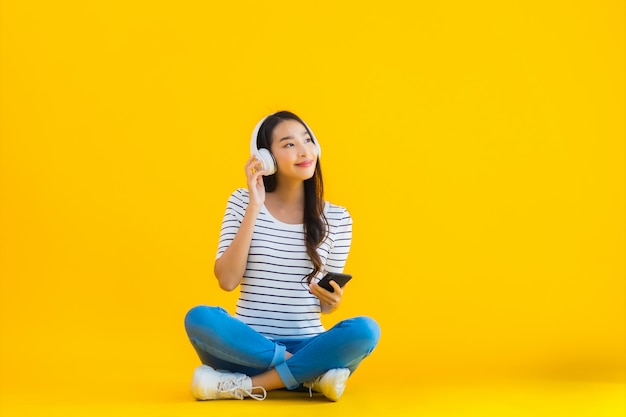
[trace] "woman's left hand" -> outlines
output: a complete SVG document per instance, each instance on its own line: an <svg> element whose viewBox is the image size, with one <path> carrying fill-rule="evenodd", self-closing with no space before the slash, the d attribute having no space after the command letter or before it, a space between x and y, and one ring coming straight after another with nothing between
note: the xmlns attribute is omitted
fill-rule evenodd
<svg viewBox="0 0 626 417"><path fill-rule="evenodd" d="M316 296L320 300L322 312L323 314L331 313L339 307L343 294L343 290L335 281L331 280L330 283L335 292L331 292L321 287L316 283L309 284L309 289L310 293Z"/></svg>

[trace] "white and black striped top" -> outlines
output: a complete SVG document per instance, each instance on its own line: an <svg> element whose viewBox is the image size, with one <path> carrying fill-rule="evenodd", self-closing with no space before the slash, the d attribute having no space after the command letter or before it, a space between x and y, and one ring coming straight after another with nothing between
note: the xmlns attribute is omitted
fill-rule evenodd
<svg viewBox="0 0 626 417"><path fill-rule="evenodd" d="M303 225L282 223L273 217L263 205L255 224L245 273L240 286L240 294L236 309L236 317L249 325L270 339L289 339L310 337L325 331L320 320L320 304L318 298L308 292L308 287L304 278L314 267L306 252ZM348 211L344 208L326 202L325 212L329 225L329 233L318 249L325 271L332 272L342 272L346 262L350 248L352 236L352 220ZM222 224L217 253L217 259L221 256L231 243L240 226L249 201L248 189L240 188L232 193L228 201Z"/></svg>

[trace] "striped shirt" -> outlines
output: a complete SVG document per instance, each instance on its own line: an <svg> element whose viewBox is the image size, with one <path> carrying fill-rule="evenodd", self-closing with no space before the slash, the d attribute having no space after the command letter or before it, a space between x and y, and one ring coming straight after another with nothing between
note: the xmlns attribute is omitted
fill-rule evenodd
<svg viewBox="0 0 626 417"><path fill-rule="evenodd" d="M325 331L320 319L321 309L319 299L310 293L304 277L313 270L313 265L306 251L303 224L285 224L274 218L263 205L256 220L248 256L247 266L240 287L240 294L236 307L236 317L270 339L291 339L311 337ZM324 211L329 224L329 233L318 249L323 265L323 270L330 272L342 272L348 256L352 237L352 220L348 211L344 208L326 202ZM218 259L230 245L240 226L249 201L248 189L240 188L232 193L228 201L222 224L217 253Z"/></svg>

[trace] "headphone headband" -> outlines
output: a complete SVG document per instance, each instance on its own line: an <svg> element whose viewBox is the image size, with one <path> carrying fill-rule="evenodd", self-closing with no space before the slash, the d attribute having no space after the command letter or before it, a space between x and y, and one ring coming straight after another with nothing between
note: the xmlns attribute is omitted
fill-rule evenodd
<svg viewBox="0 0 626 417"><path fill-rule="evenodd" d="M256 155L258 151L257 145L258 139L258 134L261 126L270 115L263 117L259 122L258 122L253 130L251 138L250 146L250 150L252 155Z"/></svg>

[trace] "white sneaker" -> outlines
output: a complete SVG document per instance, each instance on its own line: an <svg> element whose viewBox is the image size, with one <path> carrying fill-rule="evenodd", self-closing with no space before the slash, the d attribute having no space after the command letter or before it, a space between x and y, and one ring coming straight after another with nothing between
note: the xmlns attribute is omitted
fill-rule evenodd
<svg viewBox="0 0 626 417"><path fill-rule="evenodd" d="M265 400L267 393L263 387L253 387L251 378L241 373L219 372L206 365L202 365L197 367L194 373L191 385L191 395L198 400L231 399L242 399L247 396L257 400ZM258 389L262 391L262 394L252 394L253 389Z"/></svg>
<svg viewBox="0 0 626 417"><path fill-rule="evenodd" d="M350 370L346 368L337 368L335 369L331 369L325 373L311 381L306 382L302 385L310 390L309 391L311 396L311 390L322 393L327 398L333 401L338 401L345 389L348 378L350 375Z"/></svg>

